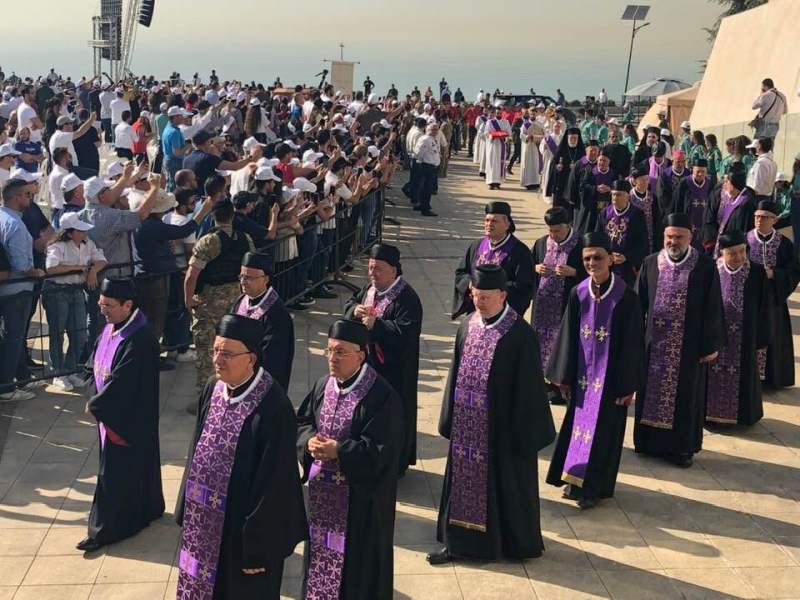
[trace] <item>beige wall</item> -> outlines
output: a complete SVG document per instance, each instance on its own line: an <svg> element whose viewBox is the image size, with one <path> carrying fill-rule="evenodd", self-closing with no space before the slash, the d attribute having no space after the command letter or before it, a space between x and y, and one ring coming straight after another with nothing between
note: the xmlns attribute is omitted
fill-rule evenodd
<svg viewBox="0 0 800 600"><path fill-rule="evenodd" d="M761 79L771 76L777 88L786 95L789 113L784 117L776 143L776 159L781 169L790 170L793 158L800 150L800 98L797 93L800 86L800 0L770 0L767 4L723 20L710 57L691 117L692 128L708 133L716 133L723 151L725 138L742 134L752 136L753 130L746 125L756 114L750 107L759 93Z"/></svg>

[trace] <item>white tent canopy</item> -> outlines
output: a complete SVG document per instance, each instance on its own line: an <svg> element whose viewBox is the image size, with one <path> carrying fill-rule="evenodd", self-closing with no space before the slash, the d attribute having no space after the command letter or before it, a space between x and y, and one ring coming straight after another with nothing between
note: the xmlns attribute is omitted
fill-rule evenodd
<svg viewBox="0 0 800 600"><path fill-rule="evenodd" d="M629 89L625 93L625 97L654 97L692 87L689 83L676 79L663 77L652 81L641 84Z"/></svg>

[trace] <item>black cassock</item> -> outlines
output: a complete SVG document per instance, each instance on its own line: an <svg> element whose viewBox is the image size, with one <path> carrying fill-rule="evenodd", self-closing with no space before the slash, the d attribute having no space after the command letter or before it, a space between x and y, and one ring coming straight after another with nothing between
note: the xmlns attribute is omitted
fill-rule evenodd
<svg viewBox="0 0 800 600"><path fill-rule="evenodd" d="M270 308L258 319L264 327L264 335L261 346L262 360L262 365L281 386L288 393L294 354L295 339L293 321L282 300L278 298ZM232 307L231 312L236 314L238 306L244 296L240 296Z"/></svg>
<svg viewBox="0 0 800 600"><path fill-rule="evenodd" d="M582 173L582 178L576 189L575 204L575 213L573 221L573 229L580 235L595 231L597 226L598 214L610 204L610 192L602 194L596 189L599 184L606 183L610 188L614 178L614 172L609 169L610 182L606 182L597 180L592 168L583 168Z"/></svg>
<svg viewBox="0 0 800 600"><path fill-rule="evenodd" d="M626 145L619 143L610 143L606 145L606 147L610 153L611 170L621 178L627 179L630 173L631 167L632 156Z"/></svg>
<svg viewBox="0 0 800 600"><path fill-rule="evenodd" d="M656 193L658 201L660 214L664 218L673 212L679 186L681 182L691 176L691 171L685 168L683 172L679 175L670 166L666 171L661 173L656 188Z"/></svg>
<svg viewBox="0 0 800 600"><path fill-rule="evenodd" d="M117 445L108 436L100 454L100 462L94 498L89 518L88 536L103 544L114 542L135 534L163 514L165 507L162 490L159 442L159 345L150 327L145 325L119 344L114 355L110 375L106 380L104 389L89 400L89 410L96 419L127 442L128 446ZM94 354L87 364L94 365Z"/></svg>
<svg viewBox="0 0 800 600"><path fill-rule="evenodd" d="M545 390L537 337L529 325L520 316L498 343L491 364L487 386L488 414L488 445L491 457L488 470L487 524L485 533L449 524L449 503L451 491L451 462L449 456L444 479L438 518L437 537L453 555L486 559L539 557L544 549L540 525L537 453L555 439L555 430ZM463 346L469 329L469 320L464 320L457 333L453 357L439 422L439 434L450 440L452 430L454 393Z"/></svg>
<svg viewBox="0 0 800 600"><path fill-rule="evenodd" d="M297 426L293 408L281 385L274 382L257 407L244 421L238 439L227 492L225 515L213 600L266 600L279 598L284 559L292 554L297 544L309 536L295 452ZM175 517L179 526L183 523L185 483L191 467L194 453L211 406L211 398L216 380L211 377L200 395L196 426L176 507ZM244 574L241 569L265 567L267 573L252 575ZM244 392L254 380L255 374L250 380L232 392L235 396Z"/></svg>
<svg viewBox="0 0 800 600"><path fill-rule="evenodd" d="M695 453L701 450L705 415L705 397L707 365L699 363L699 359L719 351L725 342L724 317L719 278L715 261L704 255L699 255L697 262L688 279L683 341L682 345L672 429L664 429L641 424L643 400L646 396L650 347L655 325L650 310L655 298L659 274L656 253L646 257L638 277L635 290L639 297L645 322L645 368L642 387L637 394L634 442L636 451L656 455L678 455Z"/></svg>
<svg viewBox="0 0 800 600"><path fill-rule="evenodd" d="M402 402L387 381L379 375L370 390L354 410L349 439L339 445L338 454L340 467L350 485L345 555L340 596L340 600L390 600L393 594L393 541L397 487L397 466L403 438ZM308 440L316 435L318 421L329 376L323 376L315 384L298 409L297 455L303 467L304 481L308 476L313 460L307 449ZM306 551L306 571L308 567L308 551Z"/></svg>
<svg viewBox="0 0 800 600"><path fill-rule="evenodd" d="M737 422L742 425L753 425L763 417L762 391L757 358L757 349L767 347L772 334L772 312L769 299L769 292L765 270L759 265L751 263L749 272L744 288L744 308L742 318L742 335L739 366L739 402ZM712 371L720 366L714 360L709 367Z"/></svg>
<svg viewBox="0 0 800 600"><path fill-rule="evenodd" d="M608 233L612 243L612 251L625 255L625 262L612 267L613 272L621 276L629 286L633 286L644 259L648 253L648 242L647 227L644 213L636 206L629 204L630 220L623 244L619 244L616 238L607 231L607 221L605 211L600 212L595 230Z"/></svg>
<svg viewBox="0 0 800 600"><path fill-rule="evenodd" d="M566 265L572 267L576 270L576 276L564 278L563 305L565 308L571 289L587 276L586 272L583 266L582 255L582 240L579 240L574 248L568 255ZM549 236L545 235L537 240L532 247L531 254L533 265L544 263L545 256L547 251L547 241ZM531 306L532 315L536 300L536 293L539 285L540 279L539 275L534 272L533 281L533 290ZM570 235L578 235L573 229Z"/></svg>
<svg viewBox="0 0 800 600"><path fill-rule="evenodd" d="M507 288L507 303L522 317L530 302L533 288L533 267L528 247L511 234L516 242L506 258L500 265L506 273L508 281ZM473 313L475 309L469 290L473 266L478 248L482 240L478 239L469 245L464 256L455 271L455 283L452 313L453 319L465 314Z"/></svg>
<svg viewBox="0 0 800 600"><path fill-rule="evenodd" d="M585 478L581 489L584 496L590 498L605 498L613 496L623 445L627 416L627 407L616 404L616 399L635 393L641 384L643 367L641 359L643 352L643 329L638 299L632 290L626 289L622 298L613 309L610 337L611 344L602 397ZM545 370L548 380L569 385L575 390L578 384L578 351L580 332L581 308L577 293L574 289L570 294L566 310L562 320L558 341ZM546 480L550 485L561 486L567 483L561 479L564 464L572 436L575 405L570 401L561 427Z"/></svg>
<svg viewBox="0 0 800 600"><path fill-rule="evenodd" d="M370 334L370 342L367 360L376 371L387 380L400 397L403 403L404 441L399 460L400 474L404 473L409 465L416 464L417 390L419 367L419 343L423 314L423 309L419 297L410 285L406 285L395 300L388 305L382 318L376 318ZM364 303L365 296L370 286L366 285L345 304L345 318L358 320L353 314L356 305Z"/></svg>
<svg viewBox="0 0 800 600"><path fill-rule="evenodd" d="M748 188L747 192L748 198L732 212L726 223L724 228L720 231L720 222L721 186L718 186L712 193L706 208L703 233L703 242L707 249L713 250L719 235L734 231L740 231L745 234L754 226L754 215L756 207L755 195Z"/></svg>
<svg viewBox="0 0 800 600"><path fill-rule="evenodd" d="M767 349L766 366L764 385L770 388L792 387L795 383L795 372L794 351L791 320L787 304L789 296L793 293L800 281L800 265L795 257L793 242L783 235L777 250L777 261L773 271L773 279L768 281L773 313L773 331L770 344Z"/></svg>

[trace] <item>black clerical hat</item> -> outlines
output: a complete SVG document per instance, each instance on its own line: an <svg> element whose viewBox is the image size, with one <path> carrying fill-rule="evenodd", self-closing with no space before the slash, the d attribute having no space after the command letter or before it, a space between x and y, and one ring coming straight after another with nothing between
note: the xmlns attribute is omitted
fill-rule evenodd
<svg viewBox="0 0 800 600"><path fill-rule="evenodd" d="M511 213L511 207L507 202L499 201L495 201L485 204L485 214L501 214L506 216L509 222L509 231L513 233L515 230L515 225Z"/></svg>
<svg viewBox="0 0 800 600"><path fill-rule="evenodd" d="M631 189L630 183L626 180L622 179L617 179L619 180L614 181L611 187L613 191L624 192L629 193Z"/></svg>
<svg viewBox="0 0 800 600"><path fill-rule="evenodd" d="M635 179L642 176L649 175L649 166L645 163L641 163L632 169L631 168L630 176Z"/></svg>
<svg viewBox="0 0 800 600"><path fill-rule="evenodd" d="M590 139L586 144L587 147L595 146L599 146L599 141L596 139Z"/></svg>
<svg viewBox="0 0 800 600"><path fill-rule="evenodd" d="M708 160L704 158L699 158L695 160L695 162L694 166L699 167L707 168L708 166Z"/></svg>
<svg viewBox="0 0 800 600"><path fill-rule="evenodd" d="M608 253L612 253L611 246L611 241L608 235L605 232L600 231L596 232L592 232L586 233L583 237L583 248L596 247L605 249Z"/></svg>
<svg viewBox="0 0 800 600"><path fill-rule="evenodd" d="M780 214L780 211L777 204L773 201L769 200L763 200L759 201L756 207L756 210L766 211L771 213L776 216Z"/></svg>
<svg viewBox="0 0 800 600"><path fill-rule="evenodd" d="M670 213L666 218L665 223L665 227L676 227L683 228L691 230L692 228L688 213Z"/></svg>
<svg viewBox="0 0 800 600"><path fill-rule="evenodd" d="M389 264L397 269L398 274L402 274L400 259L400 253L398 248L392 245L386 244L375 244L370 248L369 255L370 258L383 261Z"/></svg>
<svg viewBox="0 0 800 600"><path fill-rule="evenodd" d="M242 266L262 270L267 275L272 276L272 260L268 254L257 252L247 252L242 259Z"/></svg>
<svg viewBox="0 0 800 600"><path fill-rule="evenodd" d="M667 145L662 141L658 141L652 148L652 155L656 157L662 157L666 155L667 149Z"/></svg>
<svg viewBox="0 0 800 600"><path fill-rule="evenodd" d="M254 353L259 356L264 333L262 324L259 320L251 319L246 317L233 314L226 314L219 321L216 328L216 335L220 337L231 339L239 341L245 345L249 351Z"/></svg>
<svg viewBox="0 0 800 600"><path fill-rule="evenodd" d="M554 207L545 211L544 218L546 225L550 226L562 224L569 224L570 222L569 215L565 208L561 207Z"/></svg>
<svg viewBox="0 0 800 600"><path fill-rule="evenodd" d="M361 349L365 349L369 340L369 330L360 322L349 320L336 320L330 327L328 334L328 338L349 342L358 345Z"/></svg>
<svg viewBox="0 0 800 600"><path fill-rule="evenodd" d="M612 149L608 146L604 146L600 151L600 156L609 157L607 158L612 158L612 153L613 155Z"/></svg>
<svg viewBox="0 0 800 600"><path fill-rule="evenodd" d="M106 278L101 285L101 295L123 301L136 299L136 292L133 279L129 278Z"/></svg>
<svg viewBox="0 0 800 600"><path fill-rule="evenodd" d="M745 171L732 170L728 173L728 177L731 183L735 188L739 190L743 190L746 186L747 175Z"/></svg>
<svg viewBox="0 0 800 600"><path fill-rule="evenodd" d="M746 244L746 237L744 233L738 230L734 230L724 233L719 236L719 248L722 249L740 245Z"/></svg>
<svg viewBox="0 0 800 600"><path fill-rule="evenodd" d="M580 135L581 133L580 129L577 127L568 127L565 133L567 135Z"/></svg>
<svg viewBox="0 0 800 600"><path fill-rule="evenodd" d="M484 290L495 290L497 289L505 291L507 283L507 277L505 272L499 265L491 264L484 264L477 267L471 277L472 285L474 288Z"/></svg>

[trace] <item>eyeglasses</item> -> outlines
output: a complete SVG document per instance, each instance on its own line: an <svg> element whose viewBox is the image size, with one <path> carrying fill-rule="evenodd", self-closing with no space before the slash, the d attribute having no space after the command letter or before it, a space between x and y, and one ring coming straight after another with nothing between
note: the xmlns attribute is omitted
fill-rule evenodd
<svg viewBox="0 0 800 600"><path fill-rule="evenodd" d="M213 350L213 356L221 359L226 362L231 360L236 357L252 353L248 351L237 353L235 353L215 348Z"/></svg>
<svg viewBox="0 0 800 600"><path fill-rule="evenodd" d="M242 282L247 282L258 279L267 277L265 275L259 276L241 275L237 278Z"/></svg>
<svg viewBox="0 0 800 600"><path fill-rule="evenodd" d="M341 359L346 357L358 353L356 352L344 352L340 350L326 348L324 352L327 357L331 357L337 359Z"/></svg>
<svg viewBox="0 0 800 600"><path fill-rule="evenodd" d="M754 217L756 220L763 219L769 220L770 219L775 219L776 217L772 215L764 214L755 214Z"/></svg>
<svg viewBox="0 0 800 600"><path fill-rule="evenodd" d="M604 257L600 255L587 255L582 258L583 262L587 263L593 261L597 261L597 262L601 261L605 258Z"/></svg>

